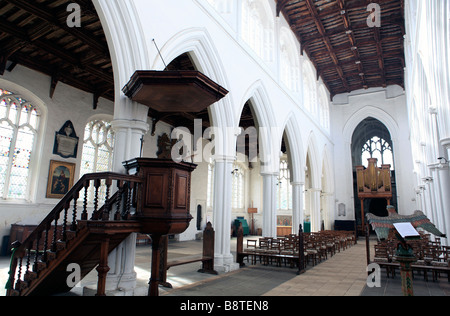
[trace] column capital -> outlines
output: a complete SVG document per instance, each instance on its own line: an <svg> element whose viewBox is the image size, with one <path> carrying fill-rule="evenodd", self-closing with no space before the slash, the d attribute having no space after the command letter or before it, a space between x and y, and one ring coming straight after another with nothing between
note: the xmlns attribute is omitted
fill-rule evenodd
<svg viewBox="0 0 450 316"><path fill-rule="evenodd" d="M230 155L213 155L211 157L214 162L229 163L234 163L236 160L236 156Z"/></svg>
<svg viewBox="0 0 450 316"><path fill-rule="evenodd" d="M144 121L136 120L126 120L116 119L111 122L111 125L114 130L114 131L118 131L122 129L129 129L138 130L145 134L149 131L150 127L148 123Z"/></svg>

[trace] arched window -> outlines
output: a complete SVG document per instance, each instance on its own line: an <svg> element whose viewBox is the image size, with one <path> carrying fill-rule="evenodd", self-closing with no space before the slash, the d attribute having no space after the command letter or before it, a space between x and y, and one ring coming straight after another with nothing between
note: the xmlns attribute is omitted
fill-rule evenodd
<svg viewBox="0 0 450 316"><path fill-rule="evenodd" d="M274 21L270 13L270 8L267 0L242 0L242 38L255 52L259 56L266 61L271 61L273 57L274 24Z"/></svg>
<svg viewBox="0 0 450 316"><path fill-rule="evenodd" d="M280 173L278 178L277 195L277 209L282 210L292 210L292 188L290 176L290 171L287 159L282 159L280 163Z"/></svg>
<svg viewBox="0 0 450 316"><path fill-rule="evenodd" d="M313 115L317 115L316 96L314 73L312 67L308 61L305 61L303 64L302 77L303 75L303 84L304 106L308 112L309 112Z"/></svg>
<svg viewBox="0 0 450 316"><path fill-rule="evenodd" d="M104 172L112 170L112 163L114 143L114 134L110 123L102 120L95 120L90 122L86 125L85 132L83 150L81 168L81 176L88 173Z"/></svg>
<svg viewBox="0 0 450 316"><path fill-rule="evenodd" d="M319 90L319 97L320 117L320 123L322 127L328 131L329 131L330 127L330 107L327 96L326 92L322 86Z"/></svg>
<svg viewBox="0 0 450 316"><path fill-rule="evenodd" d="M32 162L39 125L39 110L29 102L12 92L0 88L0 199L28 199L30 190L31 160Z"/></svg>
<svg viewBox="0 0 450 316"><path fill-rule="evenodd" d="M297 52L294 40L292 38L292 34L288 33L290 32L284 28L281 30L280 43L280 79L291 91L298 92L299 68L299 57L296 52Z"/></svg>
<svg viewBox="0 0 450 316"><path fill-rule="evenodd" d="M235 163L234 165L234 169L232 174L233 178L232 183L232 208L237 209L243 209L245 206L245 171L239 164Z"/></svg>

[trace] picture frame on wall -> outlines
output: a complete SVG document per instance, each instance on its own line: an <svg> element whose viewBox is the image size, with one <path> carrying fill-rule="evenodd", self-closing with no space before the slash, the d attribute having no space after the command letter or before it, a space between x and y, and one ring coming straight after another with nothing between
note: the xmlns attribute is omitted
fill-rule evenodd
<svg viewBox="0 0 450 316"><path fill-rule="evenodd" d="M60 199L64 197L73 186L74 182L75 166L77 166L73 163L64 162L52 160L50 161L49 174L48 180L46 197L54 199Z"/></svg>

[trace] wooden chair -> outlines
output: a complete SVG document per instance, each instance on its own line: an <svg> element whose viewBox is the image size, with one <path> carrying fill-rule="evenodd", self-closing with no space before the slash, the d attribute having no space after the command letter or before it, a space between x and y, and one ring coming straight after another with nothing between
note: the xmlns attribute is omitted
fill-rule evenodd
<svg viewBox="0 0 450 316"><path fill-rule="evenodd" d="M247 253L249 253L249 256L247 257L247 261L248 263L250 259L252 263L252 264L256 264L256 254L258 242L258 240L249 240L251 239L247 240L247 246L245 250L243 250Z"/></svg>

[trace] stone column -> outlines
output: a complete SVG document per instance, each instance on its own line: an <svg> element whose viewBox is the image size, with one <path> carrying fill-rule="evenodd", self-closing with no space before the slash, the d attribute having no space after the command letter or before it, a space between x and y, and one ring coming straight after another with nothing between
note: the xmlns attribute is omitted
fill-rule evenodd
<svg viewBox="0 0 450 316"><path fill-rule="evenodd" d="M311 231L314 232L319 232L321 229L321 223L322 221L320 213L320 199L321 189L313 188L311 190L310 188L311 210Z"/></svg>
<svg viewBox="0 0 450 316"><path fill-rule="evenodd" d="M263 181L263 237L270 237L277 238L277 223L276 212L277 214L276 205L276 197L278 178L279 174L267 173L263 174L262 173Z"/></svg>
<svg viewBox="0 0 450 316"><path fill-rule="evenodd" d="M115 134L113 172L124 173L126 172L121 162L140 157L141 153L141 140L148 131L150 126L146 123L148 109L144 106L127 100L122 101L122 111L118 111L125 119L116 118L112 123ZM121 290L127 295L133 295L136 284L136 272L134 271L136 247L136 234L132 234L110 254L108 261L110 269L106 282L106 289L112 291L117 290ZM127 112L128 116L123 114Z"/></svg>
<svg viewBox="0 0 450 316"><path fill-rule="evenodd" d="M304 183L302 182L295 182L291 183L292 187L293 205L293 233L298 235L299 231L299 227L300 225L304 226L304 200L303 196L304 188Z"/></svg>
<svg viewBox="0 0 450 316"><path fill-rule="evenodd" d="M230 244L231 238L231 227L232 221L231 217L232 185L232 170L235 157L225 157L216 157L215 162L214 195L214 201L213 224L216 233L215 236L215 269L218 271L227 272L239 269L239 264L235 263L233 255L231 253L231 248Z"/></svg>

